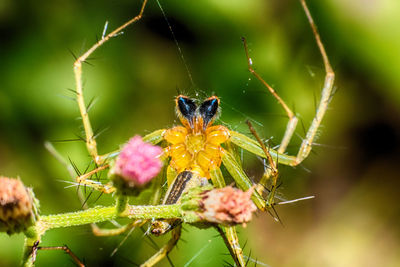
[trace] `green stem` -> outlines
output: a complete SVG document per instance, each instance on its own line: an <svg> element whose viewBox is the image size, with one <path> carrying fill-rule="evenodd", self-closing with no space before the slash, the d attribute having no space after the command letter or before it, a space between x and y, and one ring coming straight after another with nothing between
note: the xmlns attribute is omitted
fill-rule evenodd
<svg viewBox="0 0 400 267"><path fill-rule="evenodd" d="M159 219L178 218L182 217L181 204L177 204L173 205L149 206L138 206L128 205L124 212L118 215L116 206L108 207L97 207L81 211L61 214L44 216L41 216L40 220L37 225L38 230L42 234L47 230L58 228L82 225L107 221L115 219L119 217L127 217L131 219Z"/></svg>
<svg viewBox="0 0 400 267"><path fill-rule="evenodd" d="M23 253L23 257L21 266L28 267L34 266L34 264L32 256L32 249L36 241L40 240L40 236L35 226L32 226L25 231L25 237Z"/></svg>
<svg viewBox="0 0 400 267"><path fill-rule="evenodd" d="M26 236L25 241L23 259L22 265L30 267L34 265L34 261L32 257L32 248L37 241L40 241L42 235L44 235L47 230L64 227L69 227L102 222L124 217L126 218L147 220L152 219L181 219L184 221L194 222L200 219L198 216L194 215L194 212L188 212L187 208L185 209L183 204L148 206L142 206L128 205L127 198L120 195L115 206L107 207L102 207L100 206L76 212L43 216L42 215L35 225L30 227L25 233Z"/></svg>
<svg viewBox="0 0 400 267"><path fill-rule="evenodd" d="M113 207L97 207L84 210L76 212L66 213L53 215L43 216L40 217L40 220L37 225L40 229L40 232L44 233L47 230L55 228L83 225L85 224L96 223L114 219L117 218L116 207L112 206Z"/></svg>

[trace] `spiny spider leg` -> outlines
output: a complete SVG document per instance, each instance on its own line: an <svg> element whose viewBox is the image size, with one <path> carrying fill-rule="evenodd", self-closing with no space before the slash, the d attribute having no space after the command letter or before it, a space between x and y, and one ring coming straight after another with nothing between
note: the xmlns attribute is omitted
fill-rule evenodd
<svg viewBox="0 0 400 267"><path fill-rule="evenodd" d="M326 73L320 101L314 118L300 147L297 155L288 165L294 166L300 164L309 154L318 129L324 116L331 98L335 75L331 66L327 55L316 26L305 1L306 0L300 0L301 3L310 25L318 47L322 57ZM275 91L252 67L252 61L249 55L246 41L243 37L244 46L250 72L268 89L284 108L289 118L289 122L280 146L277 152L280 154L284 153L293 135L297 122L297 118L281 98L277 95ZM280 163L286 164L284 161Z"/></svg>
<svg viewBox="0 0 400 267"><path fill-rule="evenodd" d="M236 227L235 226L223 227L225 229L225 233L221 226L215 226L216 229L222 238L230 253L235 262L236 266L247 266L247 264L244 259L243 253L238 240L237 236Z"/></svg>
<svg viewBox="0 0 400 267"><path fill-rule="evenodd" d="M230 137L229 141L238 146L256 155L267 159L267 158L264 152L259 143L255 140L245 135L231 130L229 133ZM269 153L272 157L275 160L279 161L280 165L281 164L292 166L296 166L297 165L296 161L296 157L294 156L283 154L278 153L277 151L273 149L269 149Z"/></svg>
<svg viewBox="0 0 400 267"><path fill-rule="evenodd" d="M309 10L305 1L306 0L300 0L312 30L318 47L322 56L326 73L325 78L324 85L322 90L320 102L317 109L316 114L306 135L306 137L303 141L297 155L297 162L299 163L303 161L310 153L315 136L327 109L329 103L331 99L334 82L335 75L331 66L323 44L321 40L316 26Z"/></svg>
<svg viewBox="0 0 400 267"><path fill-rule="evenodd" d="M133 228L140 227L146 223L148 221L146 220L136 220L134 221L118 228L107 229L98 227L96 224L93 224L92 227L93 234L97 236L114 236L119 235Z"/></svg>
<svg viewBox="0 0 400 267"><path fill-rule="evenodd" d="M250 190L254 185L252 181L249 178L241 167L239 163L235 160L234 156L226 150L222 149L222 162L225 167L234 180L237 187L244 191ZM253 193L251 198L254 203L260 210L264 211L268 208L264 199L256 190ZM213 177L212 179L214 184Z"/></svg>
<svg viewBox="0 0 400 267"><path fill-rule="evenodd" d="M111 184L112 183L107 184L103 184L100 182L88 179L89 178L93 175L103 170L108 168L110 166L107 164L104 165L99 167L89 172L84 174L77 177L76 178L76 182L80 185L88 186L94 188L94 189L102 192L107 194L112 193L116 190L115 189Z"/></svg>
<svg viewBox="0 0 400 267"><path fill-rule="evenodd" d="M160 143L160 142L164 140L163 135L163 133L167 130L163 129L158 129L160 130L156 130L148 134L143 137L143 141L146 142L156 145ZM109 158L110 159L115 157L119 154L120 150L119 149L99 156L98 157L100 162L107 162Z"/></svg>
<svg viewBox="0 0 400 267"><path fill-rule="evenodd" d="M261 82L278 101L285 111L289 119L285 133L280 145L277 151L282 154L286 149L290 141L298 123L298 119L289 107L270 85L255 71L253 67L253 62L249 55L247 43L246 39L243 36L242 39L248 64L248 70Z"/></svg>
<svg viewBox="0 0 400 267"><path fill-rule="evenodd" d="M267 201L266 205L271 208L274 203L274 198L276 189L277 181L279 174L277 167L277 162L275 162L261 139L252 125L250 121L247 121L248 126L251 132L256 139L259 143L265 154L268 160L269 164L269 165L264 174L263 178L270 179L272 176L272 187L268 195ZM262 183L257 186L257 191L261 194L263 187L266 183L266 181L259 181Z"/></svg>
<svg viewBox="0 0 400 267"><path fill-rule="evenodd" d="M62 250L68 254L79 267L85 267L85 266L75 254L71 251L67 245L62 246L46 247L39 247L39 241L37 241L32 248L32 262L34 263L36 259L37 252L40 250Z"/></svg>
<svg viewBox="0 0 400 267"><path fill-rule="evenodd" d="M160 250L140 266L143 267L148 267L153 266L156 264L165 257L167 257L169 253L175 246L179 240L180 239L182 226L180 225L172 230L171 231L171 238L168 242L168 243L163 246Z"/></svg>
<svg viewBox="0 0 400 267"><path fill-rule="evenodd" d="M148 0L144 0L141 7L139 14L116 29L110 33L104 36L88 50L78 58L76 60L74 63L74 71L76 84L76 88L77 100L83 124L86 137L86 143L87 149L96 164L101 165L104 161L104 157L98 155L97 145L88 114L83 95L82 80L82 64L92 53L106 42L121 33L123 29L124 29L133 23L141 19L146 5Z"/></svg>

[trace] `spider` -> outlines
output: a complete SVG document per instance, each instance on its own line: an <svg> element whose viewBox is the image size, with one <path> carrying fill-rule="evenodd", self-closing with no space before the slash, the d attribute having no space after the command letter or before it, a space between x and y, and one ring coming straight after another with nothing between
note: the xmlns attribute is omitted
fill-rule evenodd
<svg viewBox="0 0 400 267"><path fill-rule="evenodd" d="M298 151L294 156L285 154L286 149L295 131L298 119L294 113L269 84L254 70L252 61L248 51L246 40L242 38L249 71L277 100L285 111L289 119L286 129L278 149L267 149L249 123L249 126L256 140L221 125L213 125L220 112L220 99L216 96L212 96L199 103L195 100L183 95L176 96L176 112L183 126L157 130L145 136L144 141L154 144L166 143L163 159L167 166L166 178L169 188L162 204L169 204L179 201L180 193L190 179L208 178L215 187L225 187L225 181L220 168L222 163L234 180L238 188L246 191L256 186L252 194L252 200L260 211L269 211L274 206L274 196L278 175L277 164L293 166L299 165L309 155L319 127L326 111L332 94L334 79L334 73L331 66L313 19L304 0L300 0L316 40L319 51L322 56L326 74L320 101L314 118ZM119 153L116 151L102 155L97 153L97 146L85 104L82 89L82 63L98 48L110 39L118 35L124 28L141 19L147 2L144 0L139 14L135 17L110 33L104 36L86 52L75 61L74 65L77 99L86 137L86 147L93 160L100 167L75 179L79 184L91 187L104 193L111 193L115 191L112 183L102 184L96 181L89 179L94 173L108 168L110 160ZM233 153L232 144L268 160L269 167L258 185L254 184L244 171ZM152 233L157 235L172 231L172 239L151 258L142 265L150 266L155 264L168 254L179 240L181 228L179 222L163 221L155 221L152 225ZM222 236L237 266L245 266L246 264L239 244L235 227L231 226L218 226L217 229ZM122 229L109 232L94 227L95 233L102 235L120 233L130 227L123 227ZM269 181L272 186L268 195L264 197L261 189L266 186Z"/></svg>

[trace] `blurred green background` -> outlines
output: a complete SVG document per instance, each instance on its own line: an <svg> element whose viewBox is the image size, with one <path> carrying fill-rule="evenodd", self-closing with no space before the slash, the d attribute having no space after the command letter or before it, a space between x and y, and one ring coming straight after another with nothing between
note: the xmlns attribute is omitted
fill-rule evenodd
<svg viewBox="0 0 400 267"><path fill-rule="evenodd" d="M276 223L270 215L261 213L245 228L240 229L241 245L246 243L245 254L270 266L400 266L399 206L400 112L400 2L396 0L339 0L313 1L309 3L337 77L336 84L337 90L320 130L320 136L310 157L299 168L280 167L282 185L278 193L287 200L315 194L315 199L277 208L284 225ZM155 1L150 0L143 19L94 53L83 69L86 103L93 97L97 100L90 112L93 126L98 131L106 130L98 138L100 152L104 153L117 148L130 137L177 124L173 99L179 92L202 99L214 93L222 99L222 115L219 122L248 134L245 120L249 118L257 122L256 127L263 138L273 137L272 142L279 143L287 122L281 107L249 73L240 37L247 36L255 68L299 114L306 129L314 114L324 75L322 61L299 2L294 0L241 0L165 1L161 2L178 41L194 84L190 81L187 70L160 9ZM138 13L141 1L22 1L0 0L0 174L11 177L20 176L26 185L32 186L40 201L43 214L73 211L81 208L75 188L65 189L68 173L44 148L44 141L75 139L82 133L77 107L68 88L74 88L72 54L79 55L100 37L106 20L111 30ZM43 239L42 246L67 245L90 266L130 266L144 261L156 251L138 228L113 257L109 256L125 236L94 238L88 226L49 231ZM225 260L231 262L226 249L214 230L200 230L186 225L183 239L169 256L176 266L222 266ZM0 234L0 266L17 266L22 252L23 236ZM55 142L55 147L66 157L70 157L83 171L90 160L82 142ZM61 252L39 252L37 266L74 266L70 258ZM256 182L262 175L261 161L245 152L245 169ZM295 153L305 132L300 123L289 148L290 153ZM108 197L93 193L88 202L92 205L110 202ZM166 242L164 238L153 238L159 247ZM159 266L169 266L165 259Z"/></svg>

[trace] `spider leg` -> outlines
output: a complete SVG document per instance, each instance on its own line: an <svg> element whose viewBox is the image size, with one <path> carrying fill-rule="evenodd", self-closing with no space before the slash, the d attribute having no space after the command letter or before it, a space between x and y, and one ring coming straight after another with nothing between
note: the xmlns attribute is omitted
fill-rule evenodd
<svg viewBox="0 0 400 267"><path fill-rule="evenodd" d="M177 176L177 173L175 169L170 165L168 165L167 170L167 179L168 187L172 184L174 180Z"/></svg>
<svg viewBox="0 0 400 267"><path fill-rule="evenodd" d="M248 68L249 72L255 76L268 90L277 100L282 107L285 111L289 119L284 136L278 149L277 152L283 154L286 149L292 137L297 125L298 119L292 111L284 101L268 83L254 70L253 66L253 62L249 55L247 43L246 39L243 37L242 39L243 43L248 64Z"/></svg>
<svg viewBox="0 0 400 267"><path fill-rule="evenodd" d="M318 129L324 116L327 109L332 96L335 75L330 63L316 26L309 10L305 1L306 0L300 0L301 3L315 38L318 47L321 55L322 56L326 74L319 104L317 108L316 114L309 128L305 139L303 140L297 155L297 162L299 163L305 159L309 154Z"/></svg>
<svg viewBox="0 0 400 267"><path fill-rule="evenodd" d="M96 173L104 169L108 168L108 165L103 165L92 171L86 174L80 175L77 177L75 177L74 168L71 163L65 160L63 156L58 152L51 142L45 142L45 147L55 159L61 163L65 167L69 173L71 178L78 183L76 185L82 185L91 187L95 189L104 193L109 193L113 192L111 185L103 185L97 181L93 181L88 179L87 178ZM78 190L78 196L82 204L85 204L85 199L81 191ZM85 206L86 209L86 205Z"/></svg>
<svg viewBox="0 0 400 267"><path fill-rule="evenodd" d="M148 134L143 137L143 141L150 143L154 145L158 144L159 143L164 140L163 136L165 131L167 130L163 129L158 129L160 130L156 130L151 133Z"/></svg>
<svg viewBox="0 0 400 267"><path fill-rule="evenodd" d="M81 267L83 267L85 266L75 254L71 251L67 245L62 246L46 247L39 247L39 241L37 241L32 248L32 262L34 263L36 259L37 252L40 250L62 250L68 254L77 265L77 266Z"/></svg>
<svg viewBox="0 0 400 267"><path fill-rule="evenodd" d="M237 186L244 191L246 191L252 188L253 187L253 183L245 173L238 163L236 161L233 155L232 155L227 151L223 149L222 152L222 162L235 181ZM266 203L262 196L255 190L253 193L252 198L251 198L254 203L260 210L265 211L267 208Z"/></svg>
<svg viewBox="0 0 400 267"><path fill-rule="evenodd" d="M144 142L146 142L156 145L162 141L164 140L163 135L165 131L165 129L158 129L160 130L156 130L146 135L142 138ZM102 162L102 163L106 162L110 159L115 157L119 154L120 150L120 149L101 155L98 155L98 162Z"/></svg>
<svg viewBox="0 0 400 267"><path fill-rule="evenodd" d="M179 225L171 231L172 235L170 240L155 254L140 266L143 267L148 267L153 266L169 254L169 253L175 246L179 240L181 235L181 230L182 226L180 225Z"/></svg>
<svg viewBox="0 0 400 267"><path fill-rule="evenodd" d="M133 23L141 19L145 7L147 3L147 0L144 0L140 10L139 14L116 29L110 33L104 36L74 62L74 72L75 76L76 88L77 101L82 119L83 124L85 133L86 145L88 151L91 156L95 162L99 165L102 163L101 159L98 154L97 145L90 121L87 109L85 103L83 95L82 76L82 63L86 61L89 56L97 49L110 39L116 36L124 29Z"/></svg>
<svg viewBox="0 0 400 267"><path fill-rule="evenodd" d="M119 235L125 232L126 231L130 230L133 228L140 227L146 223L148 221L144 220L135 220L130 223L120 227L116 228L109 229L103 228L98 227L96 224L93 224L92 227L93 234L96 236L114 236Z"/></svg>
<svg viewBox="0 0 400 267"><path fill-rule="evenodd" d="M329 103L331 99L335 75L331 66L327 55L316 26L307 5L305 0L300 0L300 1L310 25L319 50L322 57L326 73L323 87L322 89L320 101L317 108L316 114L299 149L297 156L289 162L281 160L279 156L279 162L283 164L295 166L301 163L309 154L318 129L326 112ZM244 47L248 63L249 70L271 93L275 97L285 110L289 118L286 130L280 146L276 152L280 154L284 153L295 130L298 120L297 118L281 98L277 95L275 91L252 67L252 61L249 55L246 40L243 38ZM270 151L271 154L275 159L273 151ZM244 149L250 150L243 146ZM249 148L251 145L247 145Z"/></svg>
<svg viewBox="0 0 400 267"><path fill-rule="evenodd" d="M111 183L103 184L101 182L89 179L91 176L105 169L109 168L109 167L108 163L104 165L99 167L89 172L84 174L77 177L76 176L76 181L79 185L88 186L103 193L108 194L115 192L115 187L113 187Z"/></svg>
<svg viewBox="0 0 400 267"><path fill-rule="evenodd" d="M268 159L262 148L258 142L247 136L237 132L231 130L230 133L230 137L229 141L230 141L236 145L260 157ZM297 157L284 154L278 153L279 152L273 149L269 149L269 153L274 160L279 161L279 163L286 165L292 166L296 166L296 158Z"/></svg>
<svg viewBox="0 0 400 267"><path fill-rule="evenodd" d="M274 161L271 155L267 149L265 145L261 139L252 125L250 121L247 121L248 126L251 132L256 139L259 144L264 152L265 155L268 160L269 164L270 165L266 168L263 176L256 188L256 189L261 195L263 190L267 183L267 181L271 179L272 187L270 191L269 192L267 200L267 206L271 207L274 203L274 198L277 185L277 181L279 174L277 167L277 162Z"/></svg>
<svg viewBox="0 0 400 267"><path fill-rule="evenodd" d="M237 266L246 266L246 264L243 256L243 252L240 246L238 239L236 230L236 226L216 226L217 231L218 231L222 238ZM220 168L216 168L211 170L210 171L211 180L216 188L221 188L226 186L225 181L222 175Z"/></svg>
<svg viewBox="0 0 400 267"><path fill-rule="evenodd" d="M213 185L217 188L222 188L226 186L225 180L224 179L220 168L214 168L210 170L210 175Z"/></svg>

